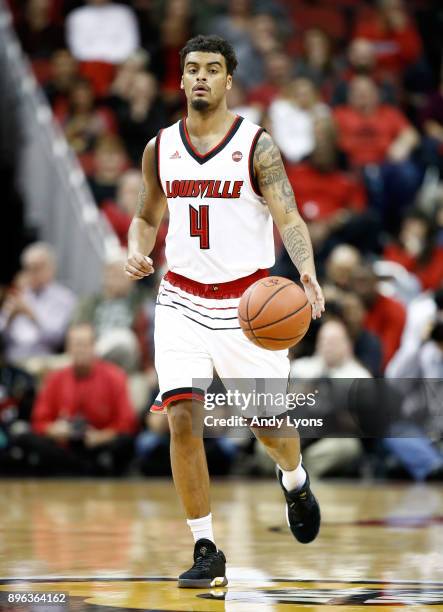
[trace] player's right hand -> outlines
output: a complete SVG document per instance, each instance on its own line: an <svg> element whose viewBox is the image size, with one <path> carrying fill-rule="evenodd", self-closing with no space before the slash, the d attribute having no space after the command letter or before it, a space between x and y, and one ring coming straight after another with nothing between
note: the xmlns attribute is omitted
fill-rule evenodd
<svg viewBox="0 0 443 612"><path fill-rule="evenodd" d="M127 276L133 280L138 280L150 275L154 273L153 263L152 259L138 252L136 252L130 255L129 255L124 269Z"/></svg>

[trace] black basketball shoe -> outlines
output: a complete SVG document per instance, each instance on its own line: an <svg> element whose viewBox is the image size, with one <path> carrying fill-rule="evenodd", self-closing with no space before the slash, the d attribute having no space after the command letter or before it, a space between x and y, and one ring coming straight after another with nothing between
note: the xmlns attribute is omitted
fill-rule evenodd
<svg viewBox="0 0 443 612"><path fill-rule="evenodd" d="M207 539L202 538L195 543L194 554L194 565L188 570L180 575L178 579L178 586L182 588L198 588L221 587L226 586L228 582L225 574L226 566L226 560L223 552L217 549L214 543Z"/></svg>
<svg viewBox="0 0 443 612"><path fill-rule="evenodd" d="M302 543L309 543L315 539L319 532L321 519L320 508L317 500L310 489L310 483L309 476L306 471L306 483L299 489L287 492L282 483L282 471L277 466L276 470L278 479L284 493L287 505L286 510L287 523L296 539Z"/></svg>

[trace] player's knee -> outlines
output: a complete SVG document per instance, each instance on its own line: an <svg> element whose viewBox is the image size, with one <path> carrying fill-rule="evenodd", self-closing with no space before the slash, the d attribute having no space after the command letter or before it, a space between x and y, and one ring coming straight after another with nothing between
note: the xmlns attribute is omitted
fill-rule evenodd
<svg viewBox="0 0 443 612"><path fill-rule="evenodd" d="M185 403L176 402L169 407L168 412L171 436L176 437L188 437L192 435L192 405L190 406Z"/></svg>

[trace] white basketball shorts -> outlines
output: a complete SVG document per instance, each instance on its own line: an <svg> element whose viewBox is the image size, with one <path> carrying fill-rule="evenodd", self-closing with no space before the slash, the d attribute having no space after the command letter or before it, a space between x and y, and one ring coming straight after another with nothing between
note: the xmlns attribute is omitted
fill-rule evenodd
<svg viewBox="0 0 443 612"><path fill-rule="evenodd" d="M241 329L237 317L237 310L241 295L252 283L268 274L266 270L260 270L250 276L230 282L210 285L201 284L171 272L167 273L160 284L155 311L155 365L159 381L160 392L151 408L152 412L165 412L168 404L181 399L203 399L201 391L196 390L193 379L212 379L214 368L222 381L226 379L269 379L273 378L287 379L289 374L288 350L271 351L258 347L246 338Z"/></svg>

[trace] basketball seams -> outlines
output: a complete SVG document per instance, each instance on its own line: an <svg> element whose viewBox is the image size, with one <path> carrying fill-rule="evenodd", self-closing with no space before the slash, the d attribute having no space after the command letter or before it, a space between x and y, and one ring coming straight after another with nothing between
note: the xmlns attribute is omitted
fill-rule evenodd
<svg viewBox="0 0 443 612"><path fill-rule="evenodd" d="M298 313L302 310L308 305L309 305L309 301L307 299L304 304L294 311L285 316L280 319L279 319L258 327L254 327L254 331L260 330L283 321Z"/></svg>
<svg viewBox="0 0 443 612"><path fill-rule="evenodd" d="M276 295L286 287L290 286L294 283L290 280L288 283L282 286L270 295L262 305L259 310L249 321L252 321L257 318L258 315L262 312L265 307L273 298ZM258 286L258 283L262 281L258 281L256 286ZM249 295L248 297L248 303L249 301ZM253 293L253 291L250 292Z"/></svg>

